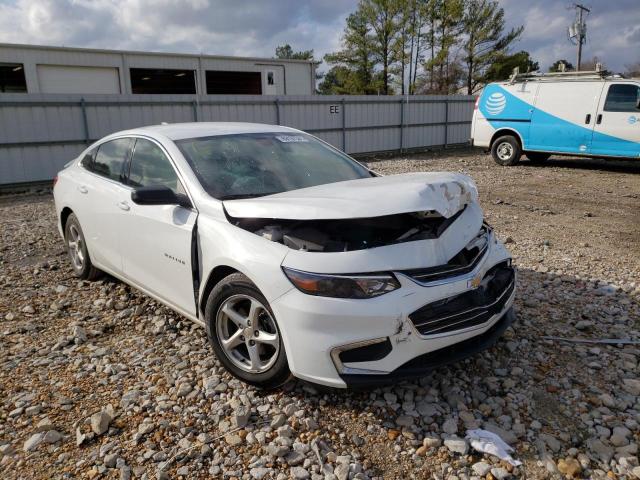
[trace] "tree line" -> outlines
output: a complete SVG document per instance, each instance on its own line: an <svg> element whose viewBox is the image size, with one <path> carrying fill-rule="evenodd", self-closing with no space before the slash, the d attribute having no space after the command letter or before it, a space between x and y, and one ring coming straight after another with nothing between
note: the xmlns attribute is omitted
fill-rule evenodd
<svg viewBox="0 0 640 480"><path fill-rule="evenodd" d="M523 32L522 26L506 30L504 10L496 0L361 0L353 13L348 16L341 40L341 50L325 55L324 60L330 67L319 86L320 94L395 94L453 93L460 91L472 94L488 81L503 77L517 65L523 70L538 68L527 52L510 53L510 48Z"/></svg>
<svg viewBox="0 0 640 480"><path fill-rule="evenodd" d="M323 60L329 67L325 74L319 76L318 93L343 95L440 94L460 93L475 94L488 82L507 79L517 66L520 72L537 71L540 65L525 51L512 51L513 44L522 36L524 26L506 29L505 12L497 0L360 0L355 11L348 16L341 38L341 50L324 55ZM313 50L295 52L290 45L286 44L276 48L276 57L314 60ZM557 71L560 63L564 63L566 71L575 69L568 60L557 60L548 71ZM596 57L582 65L582 70L595 69ZM635 64L626 66L629 75L637 74L640 65Z"/></svg>

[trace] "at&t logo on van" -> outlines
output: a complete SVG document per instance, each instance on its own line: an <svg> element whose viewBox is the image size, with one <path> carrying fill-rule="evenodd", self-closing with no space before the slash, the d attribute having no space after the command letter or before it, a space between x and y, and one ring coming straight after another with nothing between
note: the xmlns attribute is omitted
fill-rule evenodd
<svg viewBox="0 0 640 480"><path fill-rule="evenodd" d="M636 123L640 123L640 117L638 117L631 115L627 120L630 125L635 125Z"/></svg>
<svg viewBox="0 0 640 480"><path fill-rule="evenodd" d="M505 109L507 101L505 95L499 92L495 92L490 94L485 103L486 111L491 115L497 115Z"/></svg>

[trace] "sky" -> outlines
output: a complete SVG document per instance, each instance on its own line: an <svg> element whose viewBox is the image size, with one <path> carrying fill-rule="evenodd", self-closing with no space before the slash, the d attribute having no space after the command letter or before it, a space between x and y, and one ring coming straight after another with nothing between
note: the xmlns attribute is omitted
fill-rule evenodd
<svg viewBox="0 0 640 480"><path fill-rule="evenodd" d="M347 15L355 9L357 0L138 0L0 0L0 42L29 44L229 55L272 57L278 44L290 43L295 50L314 49L317 58L340 48L340 39ZM575 13L570 2L553 0L499 0L504 9L508 27L525 25L524 35L513 47L513 51L528 50L544 69L559 58L565 58L575 64L576 49L567 39L566 29L574 19ZM612 71L623 71L626 64L640 62L640 0L591 0L591 14L587 17L588 31L582 59L588 60L596 56Z"/></svg>

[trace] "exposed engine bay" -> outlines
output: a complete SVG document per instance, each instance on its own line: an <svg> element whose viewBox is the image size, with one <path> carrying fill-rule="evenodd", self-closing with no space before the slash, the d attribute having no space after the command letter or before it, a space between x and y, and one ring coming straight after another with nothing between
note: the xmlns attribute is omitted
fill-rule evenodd
<svg viewBox="0 0 640 480"><path fill-rule="evenodd" d="M253 218L238 218L228 217L231 223L268 240L281 243L294 250L313 252L344 252L366 249L413 241L438 238L465 210L466 206L447 219L435 211L415 212L375 217L327 220L300 220Z"/></svg>

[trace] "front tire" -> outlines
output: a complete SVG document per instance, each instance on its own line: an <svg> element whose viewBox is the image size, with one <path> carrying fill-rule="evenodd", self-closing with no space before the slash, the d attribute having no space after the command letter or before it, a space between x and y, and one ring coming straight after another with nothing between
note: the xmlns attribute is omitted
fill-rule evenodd
<svg viewBox="0 0 640 480"><path fill-rule="evenodd" d="M226 369L237 378L247 383L261 388L270 389L278 387L291 378L281 334L271 307L257 287L242 273L235 273L226 277L215 286L208 298L205 310L205 319L208 338L217 357Z"/></svg>
<svg viewBox="0 0 640 480"><path fill-rule="evenodd" d="M513 166L519 162L522 152L519 142L514 136L506 135L498 138L494 141L491 147L491 153L495 162L503 166Z"/></svg>
<svg viewBox="0 0 640 480"><path fill-rule="evenodd" d="M65 241L70 259L72 268L76 277L86 280L95 280L102 276L102 271L94 267L91 261L84 235L79 222L75 214L71 213L67 219L65 226Z"/></svg>
<svg viewBox="0 0 640 480"><path fill-rule="evenodd" d="M541 152L528 152L527 151L526 156L532 163L543 163L550 158L551 155L547 153Z"/></svg>

